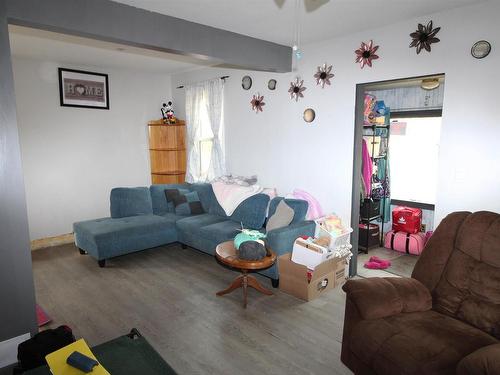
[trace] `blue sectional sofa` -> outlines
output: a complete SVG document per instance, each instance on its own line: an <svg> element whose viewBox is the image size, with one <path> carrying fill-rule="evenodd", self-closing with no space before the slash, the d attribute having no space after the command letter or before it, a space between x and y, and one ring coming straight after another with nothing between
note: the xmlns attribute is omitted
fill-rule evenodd
<svg viewBox="0 0 500 375"><path fill-rule="evenodd" d="M115 188L111 190L110 201L111 217L73 223L76 245L82 254L87 253L96 259L101 267L105 266L106 259L171 243L178 242L213 255L218 244L225 241L233 239L242 225L246 228L263 230L269 205L269 217L274 213L279 202L284 198L278 197L271 200L264 194L254 195L240 204L231 216L227 216L217 200L210 184L177 184L172 185L153 185L149 187L125 188ZM304 200L286 199L287 204L295 211L293 222L288 226L267 232L267 245L279 255L291 251L295 239L302 235L314 235L315 222L305 220L308 204ZM196 191L199 197L205 213L199 215L181 216L175 214L173 205L168 203L164 191L173 188L187 191ZM259 273L271 278L275 287L278 283L279 277L277 265Z"/></svg>

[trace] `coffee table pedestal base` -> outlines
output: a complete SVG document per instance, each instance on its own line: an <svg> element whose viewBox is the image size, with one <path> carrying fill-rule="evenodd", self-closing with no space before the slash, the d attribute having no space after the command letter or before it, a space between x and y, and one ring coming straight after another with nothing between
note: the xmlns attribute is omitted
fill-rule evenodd
<svg viewBox="0 0 500 375"><path fill-rule="evenodd" d="M242 287L243 289L243 297L244 295L243 307L246 308L247 304L247 288L251 287L260 292L267 295L273 295L273 292L262 286L254 276L248 275L247 271L242 270L242 275L238 276L232 283L229 287L223 290L216 293L217 296L222 296Z"/></svg>

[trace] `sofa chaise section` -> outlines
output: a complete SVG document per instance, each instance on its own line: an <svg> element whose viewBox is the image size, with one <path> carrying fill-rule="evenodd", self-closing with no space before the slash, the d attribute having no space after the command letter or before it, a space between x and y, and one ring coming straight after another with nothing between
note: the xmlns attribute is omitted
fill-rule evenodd
<svg viewBox="0 0 500 375"><path fill-rule="evenodd" d="M105 218L80 222L74 224L75 242L78 248L87 252L96 259L102 268L105 264L105 260L114 257L129 253L159 246L177 241L177 234L175 226L175 221L161 216L153 215L142 215L120 218Z"/></svg>

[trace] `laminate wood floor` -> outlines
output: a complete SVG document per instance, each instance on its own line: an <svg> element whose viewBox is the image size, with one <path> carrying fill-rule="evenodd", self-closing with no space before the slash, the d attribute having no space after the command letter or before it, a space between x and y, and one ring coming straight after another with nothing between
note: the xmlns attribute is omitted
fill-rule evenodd
<svg viewBox="0 0 500 375"><path fill-rule="evenodd" d="M85 338L90 345L96 345L128 332L132 327L136 327L179 374L352 374L340 361L340 354L345 297L339 287L316 300L307 303L274 289L275 296L266 296L249 289L249 304L246 310L242 308L242 293L237 291L222 297L216 297L215 293L227 287L238 274L217 264L213 257L190 248L184 249L175 244L111 259L103 270L90 256L80 255L74 245L66 245L33 251L33 264L37 301L53 319L48 328L66 324L72 327L76 336ZM270 281L262 276L258 278L264 285L270 287Z"/></svg>

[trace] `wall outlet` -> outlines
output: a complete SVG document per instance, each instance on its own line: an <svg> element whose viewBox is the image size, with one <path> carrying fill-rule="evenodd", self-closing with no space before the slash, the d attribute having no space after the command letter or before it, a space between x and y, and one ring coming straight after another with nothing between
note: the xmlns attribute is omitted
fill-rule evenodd
<svg viewBox="0 0 500 375"><path fill-rule="evenodd" d="M420 232L425 233L426 233L426 224L422 223L420 227Z"/></svg>

